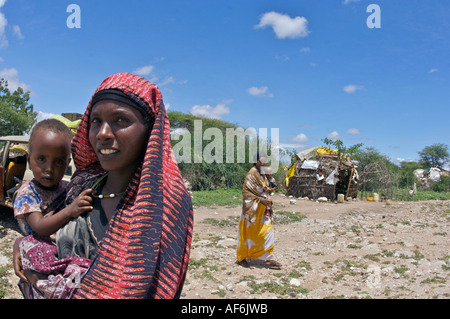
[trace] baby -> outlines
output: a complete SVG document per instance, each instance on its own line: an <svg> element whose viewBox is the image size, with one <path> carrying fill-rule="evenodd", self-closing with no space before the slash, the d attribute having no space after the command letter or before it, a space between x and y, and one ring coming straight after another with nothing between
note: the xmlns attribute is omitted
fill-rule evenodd
<svg viewBox="0 0 450 319"><path fill-rule="evenodd" d="M40 122L33 128L30 137L27 158L28 164L33 173L34 179L26 182L19 188L14 204L14 216L18 219L22 219L25 223L25 231L29 234L36 234L42 237L48 237L54 234L71 219L76 217L85 212L92 210L92 198L90 189L84 191L77 197L75 201L64 208L67 182L62 180L71 159L71 153L70 149L72 134L68 127L63 123L55 119L48 119Z"/></svg>

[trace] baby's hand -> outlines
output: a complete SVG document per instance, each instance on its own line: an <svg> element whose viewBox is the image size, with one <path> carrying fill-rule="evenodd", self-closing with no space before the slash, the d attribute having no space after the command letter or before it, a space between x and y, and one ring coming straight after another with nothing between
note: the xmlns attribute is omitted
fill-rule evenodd
<svg viewBox="0 0 450 319"><path fill-rule="evenodd" d="M93 202L92 196L89 196L93 193L93 189L88 189L86 190L85 190L69 205L70 209L70 214L72 218L75 218L84 213L87 212L91 211L93 209L92 204L92 200Z"/></svg>

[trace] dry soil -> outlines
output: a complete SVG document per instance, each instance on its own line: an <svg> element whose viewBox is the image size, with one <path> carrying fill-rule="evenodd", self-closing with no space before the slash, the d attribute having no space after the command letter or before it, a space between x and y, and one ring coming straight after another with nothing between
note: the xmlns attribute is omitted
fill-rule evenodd
<svg viewBox="0 0 450 319"><path fill-rule="evenodd" d="M349 298L369 298L378 299L399 298L404 299L433 298L450 299L450 240L450 201L390 202L371 202L356 200L343 203L318 202L304 199L293 199L278 194L273 196L275 213L274 228L276 239L274 257L283 264L280 270L270 269L255 261L249 269L235 264L237 224L241 211L241 207L195 207L194 236L188 273L182 295L182 299L268 299L275 298L298 299ZM13 242L20 234L10 213L2 208L0 216L0 269L7 269L6 275L0 278L0 287L5 299L18 299L22 298L17 286L17 278L13 273L11 259ZM283 223L285 215L305 217L295 222Z"/></svg>

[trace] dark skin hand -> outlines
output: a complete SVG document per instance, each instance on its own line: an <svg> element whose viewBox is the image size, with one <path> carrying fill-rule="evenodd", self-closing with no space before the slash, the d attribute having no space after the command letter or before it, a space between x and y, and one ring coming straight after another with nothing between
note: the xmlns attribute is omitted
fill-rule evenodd
<svg viewBox="0 0 450 319"><path fill-rule="evenodd" d="M20 255L19 250L19 243L21 238L17 238L14 244L13 251L13 263L15 274L20 278L26 282L28 282L28 278L25 275L23 271Z"/></svg>
<svg viewBox="0 0 450 319"><path fill-rule="evenodd" d="M70 205L60 211L56 214L48 214L43 216L41 212L34 212L26 215L26 221L37 234L41 236L50 236L56 232L71 219L75 218L84 213L92 210L92 197L90 196L93 192L91 189L87 189L80 194Z"/></svg>
<svg viewBox="0 0 450 319"><path fill-rule="evenodd" d="M267 199L260 199L260 203L264 205L265 206L270 206L271 204L271 200Z"/></svg>
<svg viewBox="0 0 450 319"><path fill-rule="evenodd" d="M92 210L92 197L90 196L94 191L90 189L87 189L80 194L71 204L56 214L50 213L44 217L40 212L29 213L26 219L27 222L38 235L43 236L49 236L55 233L57 230L71 219L77 217L83 213L88 212ZM42 279L47 277L30 270L24 271L22 265L19 247L20 238L15 240L13 251L13 263L15 274L20 278L26 282L30 282L34 285L38 279Z"/></svg>

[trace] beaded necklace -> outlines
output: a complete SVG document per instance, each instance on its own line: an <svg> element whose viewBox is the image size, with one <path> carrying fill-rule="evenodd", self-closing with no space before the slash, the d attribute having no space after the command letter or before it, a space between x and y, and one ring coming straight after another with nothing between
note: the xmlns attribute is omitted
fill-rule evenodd
<svg viewBox="0 0 450 319"><path fill-rule="evenodd" d="M95 194L92 195L93 197L101 199L114 198L117 196L120 196L124 194L126 192L122 192L120 193L112 193L108 195L98 194L99 195ZM100 178L94 185L92 188L94 190L96 190L96 186L97 188L99 184L108 174L106 174Z"/></svg>

